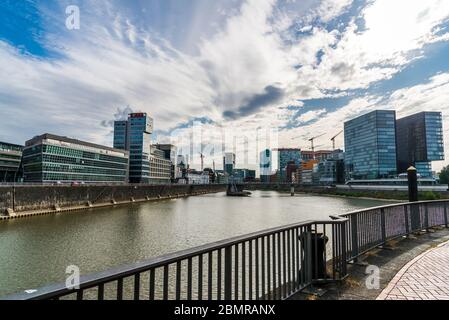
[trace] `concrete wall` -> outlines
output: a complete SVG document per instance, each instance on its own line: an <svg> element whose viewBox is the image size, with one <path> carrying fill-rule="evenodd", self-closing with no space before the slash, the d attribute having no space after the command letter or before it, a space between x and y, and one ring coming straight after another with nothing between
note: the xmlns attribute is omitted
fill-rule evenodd
<svg viewBox="0 0 449 320"><path fill-rule="evenodd" d="M144 186L119 185L115 186L26 186L6 187L0 187L0 214L4 214L7 209L13 209L17 213L28 211L53 209L56 205L61 208L66 208L86 205L89 201L93 205L109 203L116 201L117 203L130 201L132 199L137 201L149 198L154 199L159 197L192 195L202 192L220 192L226 190L226 186L220 185L184 185Z"/></svg>

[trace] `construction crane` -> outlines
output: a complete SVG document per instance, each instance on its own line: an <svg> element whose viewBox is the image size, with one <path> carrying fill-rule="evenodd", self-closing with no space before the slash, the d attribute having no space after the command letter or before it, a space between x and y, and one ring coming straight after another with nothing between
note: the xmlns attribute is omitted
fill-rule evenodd
<svg viewBox="0 0 449 320"><path fill-rule="evenodd" d="M343 132L343 131L342 129L339 133L332 138L331 139L333 146L333 151L336 150L336 142L335 142L337 137L341 135Z"/></svg>
<svg viewBox="0 0 449 320"><path fill-rule="evenodd" d="M311 142L311 148L313 156L314 161L315 159L315 145L314 143L316 139L320 138L326 134L322 134L322 135L317 136L310 139L307 141Z"/></svg>

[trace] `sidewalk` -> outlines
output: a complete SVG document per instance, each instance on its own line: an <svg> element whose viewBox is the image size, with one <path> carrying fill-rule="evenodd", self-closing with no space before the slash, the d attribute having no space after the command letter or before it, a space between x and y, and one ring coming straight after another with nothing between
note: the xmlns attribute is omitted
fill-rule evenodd
<svg viewBox="0 0 449 320"><path fill-rule="evenodd" d="M393 279L388 286L376 300L449 300L449 241L420 255L407 264Z"/></svg>

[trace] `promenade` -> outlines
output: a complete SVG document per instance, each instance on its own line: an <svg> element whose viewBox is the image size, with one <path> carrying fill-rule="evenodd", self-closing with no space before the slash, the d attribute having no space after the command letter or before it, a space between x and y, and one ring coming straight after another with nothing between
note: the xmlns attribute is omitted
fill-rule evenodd
<svg viewBox="0 0 449 320"><path fill-rule="evenodd" d="M411 261L397 274L388 286L376 300L449 300L449 242L445 242L437 247L429 250Z"/></svg>
<svg viewBox="0 0 449 320"><path fill-rule="evenodd" d="M319 286L323 295L315 296L309 293L299 293L290 299L295 300L418 300L449 300L449 229L437 228L428 233L397 240L390 241L386 247L374 250L363 256L358 263L349 265L348 270L349 277L341 284L330 284ZM373 289L366 286L368 266L377 266L380 270L380 288Z"/></svg>

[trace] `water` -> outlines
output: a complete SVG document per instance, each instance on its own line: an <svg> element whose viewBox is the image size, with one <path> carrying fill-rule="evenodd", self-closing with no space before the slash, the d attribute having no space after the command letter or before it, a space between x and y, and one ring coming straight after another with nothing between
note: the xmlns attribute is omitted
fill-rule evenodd
<svg viewBox="0 0 449 320"><path fill-rule="evenodd" d="M82 274L88 274L131 263L224 239L270 228L313 219L326 219L332 214L338 214L358 209L382 205L386 202L374 200L351 199L305 195L291 196L285 193L256 191L250 198L227 198L224 193L153 203L137 204L115 208L97 209L88 211L0 222L0 296L40 287L57 282L64 282L66 266L75 265L80 267Z"/></svg>

